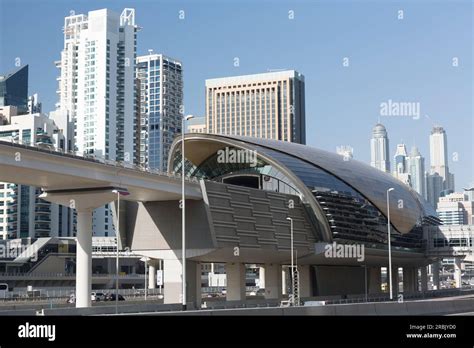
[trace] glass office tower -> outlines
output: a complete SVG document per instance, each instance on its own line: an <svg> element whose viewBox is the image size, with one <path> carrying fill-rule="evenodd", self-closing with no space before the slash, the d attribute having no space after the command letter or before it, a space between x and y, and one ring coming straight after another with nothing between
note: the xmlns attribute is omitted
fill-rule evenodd
<svg viewBox="0 0 474 348"><path fill-rule="evenodd" d="M147 168L166 171L167 167L169 149L176 135L181 133L181 129L183 97L183 74L181 62L161 54L150 54L137 57L136 77L139 81L140 105L139 125L140 129L140 137L136 145L140 147L138 163Z"/></svg>

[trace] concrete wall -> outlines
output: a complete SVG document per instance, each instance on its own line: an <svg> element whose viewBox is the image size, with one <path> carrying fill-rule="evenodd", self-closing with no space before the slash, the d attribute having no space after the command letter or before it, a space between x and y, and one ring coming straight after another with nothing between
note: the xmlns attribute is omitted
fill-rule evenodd
<svg viewBox="0 0 474 348"><path fill-rule="evenodd" d="M297 196L213 182L205 182L202 186L204 200L186 200L186 214L187 248L193 260L203 262L213 262L282 263L290 260L290 224L286 217L292 217L294 222L294 246L299 257L313 254L316 235L304 206ZM147 250L173 250L176 254L181 248L181 211L178 201L161 201L159 202L126 202L127 210L126 242L134 251ZM240 249L240 257L236 257L233 251L236 247ZM290 200L293 205L289 206Z"/></svg>
<svg viewBox="0 0 474 348"><path fill-rule="evenodd" d="M173 250L181 249L181 210L179 207L179 201L161 201L159 202L127 202L127 213L129 221L127 227L127 242L134 251L155 249L164 250L174 249ZM203 201L191 200L186 200L187 249L205 249L214 247L209 231L209 227Z"/></svg>
<svg viewBox="0 0 474 348"><path fill-rule="evenodd" d="M150 303L120 304L118 313L143 313L148 312L149 315L218 315L234 315L239 316L248 315L351 315L440 315L470 312L474 312L474 299L447 299L445 300L428 301L394 302L366 303L355 304L333 305L315 306L256 308L239 308L195 311L192 303L188 304L188 312L180 312L181 304L164 304ZM114 302L107 305L96 306L88 308L68 308L44 309L44 315L86 315L115 314ZM36 310L47 307L38 305L33 308L0 311L0 315L21 315L32 316L36 314ZM234 303L234 307L239 307L239 303ZM259 304L255 302L255 307Z"/></svg>
<svg viewBox="0 0 474 348"><path fill-rule="evenodd" d="M65 273L65 258L50 254L30 273L34 274L57 273Z"/></svg>
<svg viewBox="0 0 474 348"><path fill-rule="evenodd" d="M314 288L315 292L315 296L337 295L346 294L361 294L365 293L365 271L363 267L328 266L314 266L315 272L315 284Z"/></svg>

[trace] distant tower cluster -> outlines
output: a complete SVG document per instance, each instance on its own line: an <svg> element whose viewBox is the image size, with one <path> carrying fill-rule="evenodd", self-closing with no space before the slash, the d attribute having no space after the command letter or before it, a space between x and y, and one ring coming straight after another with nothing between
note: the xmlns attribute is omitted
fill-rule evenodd
<svg viewBox="0 0 474 348"><path fill-rule="evenodd" d="M392 174L401 181L410 186L436 208L440 198L454 192L454 175L449 172L448 161L447 136L445 130L441 127L436 126L432 130L430 136L430 170L425 172L425 160L415 145L408 154L405 143L398 144L396 150L394 157L394 168ZM373 128L371 142L371 166L386 172L390 172L389 151L389 141L386 129L382 124L379 123Z"/></svg>

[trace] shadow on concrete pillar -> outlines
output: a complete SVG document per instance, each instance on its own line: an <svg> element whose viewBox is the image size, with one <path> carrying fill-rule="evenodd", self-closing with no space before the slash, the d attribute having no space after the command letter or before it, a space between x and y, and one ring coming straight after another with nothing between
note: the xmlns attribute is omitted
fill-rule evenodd
<svg viewBox="0 0 474 348"><path fill-rule="evenodd" d="M368 277L368 293L371 294L379 294L382 292L381 283L382 276L380 267L370 267L367 269Z"/></svg>
<svg viewBox="0 0 474 348"><path fill-rule="evenodd" d="M265 264L265 272L264 270L265 278L265 299L281 299L282 295L282 279L281 277L282 273L282 269L281 265L277 264Z"/></svg>
<svg viewBox="0 0 474 348"><path fill-rule="evenodd" d="M426 266L422 266L421 268L420 266L420 281L421 283L420 288L421 292L426 292L428 289L428 275L427 268Z"/></svg>
<svg viewBox="0 0 474 348"><path fill-rule="evenodd" d="M416 274L416 268L410 267L403 267L403 290L404 294L407 294L416 292L416 283L417 279Z"/></svg>
<svg viewBox="0 0 474 348"><path fill-rule="evenodd" d="M299 265L298 267L299 281L299 294L300 298L307 298L312 296L311 270L311 266L309 265Z"/></svg>
<svg viewBox="0 0 474 348"><path fill-rule="evenodd" d="M393 266L392 264L392 283L393 289L392 291L393 295L393 299L396 299L399 292L399 277L398 266Z"/></svg>
<svg viewBox="0 0 474 348"><path fill-rule="evenodd" d="M226 269L227 286L226 291L226 301L242 301L246 299L246 282L245 277L246 271L245 264L239 263L226 263L225 267Z"/></svg>

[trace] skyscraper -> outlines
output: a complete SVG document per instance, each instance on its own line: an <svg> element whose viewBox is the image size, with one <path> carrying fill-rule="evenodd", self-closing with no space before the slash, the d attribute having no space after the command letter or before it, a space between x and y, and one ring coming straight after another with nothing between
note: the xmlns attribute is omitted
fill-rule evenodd
<svg viewBox="0 0 474 348"><path fill-rule="evenodd" d="M434 127L431 132L430 137L430 165L431 173L438 173L442 177L444 182L443 185L444 189L454 190L454 176L449 172L448 161L448 151L447 136L445 130L441 127Z"/></svg>
<svg viewBox="0 0 474 348"><path fill-rule="evenodd" d="M450 192L454 192L454 175L449 172L448 161L448 153L447 136L445 130L441 127L435 126L432 130L430 136L430 174L427 178L427 193L428 199L433 205L436 208L439 197L441 196L443 191ZM441 177L442 183L440 187L439 183L439 178L433 174L437 174Z"/></svg>
<svg viewBox="0 0 474 348"><path fill-rule="evenodd" d="M437 172L430 174L426 173L426 183L427 197L427 201L432 204L432 206L436 209L439 198L441 195L442 190L443 192L443 179Z"/></svg>
<svg viewBox="0 0 474 348"><path fill-rule="evenodd" d="M138 145L140 149L138 163L146 167L163 171L167 170L168 153L175 136L181 133L181 129L183 101L183 71L181 62L161 54L151 54L137 57L136 75L140 85L140 136Z"/></svg>
<svg viewBox="0 0 474 348"><path fill-rule="evenodd" d="M74 146L78 153L100 158L134 163L135 87L136 36L138 28L135 24L135 10L126 8L120 15L105 9L91 11L86 14L73 14L65 18L64 27L64 48L61 53L61 60L55 63L60 70L59 85L59 99L57 116L63 115L70 118L74 125ZM108 235L113 229L111 212L106 204L106 209L100 208L94 211L93 231L95 235Z"/></svg>
<svg viewBox="0 0 474 348"><path fill-rule="evenodd" d="M305 121L305 84L303 75L293 70L212 79L206 80L206 128L209 133L231 135L238 135L274 139L306 144Z"/></svg>
<svg viewBox="0 0 474 348"><path fill-rule="evenodd" d="M396 153L394 157L395 166L393 174L394 176L407 185L411 186L410 181L410 175L408 165L408 157L405 144L398 144L397 147Z"/></svg>
<svg viewBox="0 0 474 348"><path fill-rule="evenodd" d="M389 147L389 141L386 129L382 124L378 123L373 129L372 133L372 137L370 142L371 146L371 166L385 172L390 173Z"/></svg>
<svg viewBox="0 0 474 348"><path fill-rule="evenodd" d="M134 131L134 85L136 41L135 9L124 9L121 16L106 9L102 9L83 14L65 17L64 32L64 47L57 65L61 72L59 80L59 109L67 110L75 125L75 144L79 153L89 154L103 158L133 163Z"/></svg>
<svg viewBox="0 0 474 348"><path fill-rule="evenodd" d="M27 113L28 109L28 65L19 68L13 72L6 75L0 75L0 107L9 106L15 106L17 109L17 113L20 114Z"/></svg>
<svg viewBox="0 0 474 348"><path fill-rule="evenodd" d="M423 197L427 200L426 193L425 168L424 159L416 146L413 146L409 155L408 160L408 171L410 175L410 179L411 187Z"/></svg>

